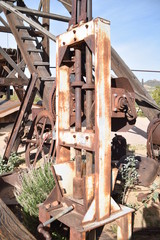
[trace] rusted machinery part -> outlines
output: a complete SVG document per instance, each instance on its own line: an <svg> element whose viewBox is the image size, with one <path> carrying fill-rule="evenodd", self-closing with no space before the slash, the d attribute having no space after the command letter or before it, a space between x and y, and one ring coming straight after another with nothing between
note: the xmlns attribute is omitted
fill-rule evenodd
<svg viewBox="0 0 160 240"><path fill-rule="evenodd" d="M52 88L49 98L49 110L52 115L54 123L56 122L56 84L54 81ZM73 125L75 122L75 95L73 87L71 90L70 103L70 125ZM82 114L83 116L83 113Z"/></svg>
<svg viewBox="0 0 160 240"><path fill-rule="evenodd" d="M44 162L49 162L55 153L55 141L53 138L54 126L54 122L51 112L50 114L47 110L43 110L43 111L39 113L33 122L31 126L30 130L28 134L28 139L25 141L27 142L26 149L26 163L27 167L35 167L37 161L42 158L44 159Z"/></svg>
<svg viewBox="0 0 160 240"><path fill-rule="evenodd" d="M39 224L37 228L38 232L41 233L46 240L51 240L52 238L48 231L44 230L44 225L43 224Z"/></svg>
<svg viewBox="0 0 160 240"><path fill-rule="evenodd" d="M52 89L49 96L49 110L52 115L54 121L56 121L56 82L54 82L52 88Z"/></svg>
<svg viewBox="0 0 160 240"><path fill-rule="evenodd" d="M46 240L50 240L52 239L48 231L44 230L44 228L48 226L50 224L64 215L70 212L74 209L74 205L71 205L71 206L64 208L63 209L63 210L56 214L56 215L45 222L38 225L37 229L39 233L43 234L43 236L44 236Z"/></svg>
<svg viewBox="0 0 160 240"><path fill-rule="evenodd" d="M147 139L147 152L148 156L157 160L157 157L154 151L154 150L156 147L156 145L158 149L160 146L160 134L159 136L160 130L160 118L156 118L152 120L149 125L147 131L148 138Z"/></svg>

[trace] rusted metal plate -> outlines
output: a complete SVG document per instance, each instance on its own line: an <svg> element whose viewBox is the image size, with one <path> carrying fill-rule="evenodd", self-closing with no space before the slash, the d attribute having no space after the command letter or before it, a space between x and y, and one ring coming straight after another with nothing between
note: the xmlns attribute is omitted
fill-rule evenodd
<svg viewBox="0 0 160 240"><path fill-rule="evenodd" d="M70 195L74 194L73 193L73 179L75 175L75 162L72 161L72 162L63 163L54 165L54 167L56 174L59 178L59 183L61 187L64 191L63 191L65 195L65 196Z"/></svg>
<svg viewBox="0 0 160 240"><path fill-rule="evenodd" d="M78 149L84 149L92 151L94 151L95 147L95 135L94 133L84 132L76 132L64 131L60 131L59 134L60 141L60 145L65 146L74 147Z"/></svg>
<svg viewBox="0 0 160 240"><path fill-rule="evenodd" d="M96 219L99 220L110 216L110 203L111 181L111 134L111 72L110 74L111 67L111 57L110 34L110 28L109 23L98 18L94 25L96 30L95 35L96 41L96 45L101 46L97 50L95 54L95 117L95 140L96 138L95 147L95 190L96 212Z"/></svg>

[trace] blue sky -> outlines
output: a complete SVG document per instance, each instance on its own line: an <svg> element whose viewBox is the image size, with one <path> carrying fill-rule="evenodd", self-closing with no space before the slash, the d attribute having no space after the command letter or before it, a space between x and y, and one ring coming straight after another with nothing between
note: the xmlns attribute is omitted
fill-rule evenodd
<svg viewBox="0 0 160 240"><path fill-rule="evenodd" d="M131 69L143 69L160 70L160 0L93 0L93 17L101 17L111 21L111 43L114 48ZM51 21L51 28L50 30L53 34L57 35L64 32L67 28L67 24L62 23L55 21ZM55 13L64 15L68 15L68 14L64 7L56 0L51 0L51 11ZM160 80L160 73L139 73L135 72L136 76L137 76L141 82L142 77L145 81L149 79L156 79ZM0 45L3 47L14 46L13 39L10 34L2 34L3 37L0 38ZM25 0L26 6L37 9L39 4L39 0L29 1L31 0ZM55 44L51 42L51 51L55 52ZM51 62L52 65L55 65L55 57L52 57Z"/></svg>

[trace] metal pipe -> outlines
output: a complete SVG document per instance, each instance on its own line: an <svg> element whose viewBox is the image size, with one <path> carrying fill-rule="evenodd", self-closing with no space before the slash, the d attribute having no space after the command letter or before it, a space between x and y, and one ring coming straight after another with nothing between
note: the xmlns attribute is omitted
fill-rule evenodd
<svg viewBox="0 0 160 240"><path fill-rule="evenodd" d="M74 206L72 205L66 208L61 212L56 215L47 221L43 223L44 228L45 227L54 221L61 217L67 213L68 213L74 209Z"/></svg>
<svg viewBox="0 0 160 240"><path fill-rule="evenodd" d="M76 131L81 131L81 86L76 86L75 89L75 102L76 116L76 120L75 127ZM75 80L76 84L77 82L81 82L81 51L80 49L76 49L75 52Z"/></svg>
<svg viewBox="0 0 160 240"><path fill-rule="evenodd" d="M81 13L81 0L77 0L77 18L76 23L78 23L79 17Z"/></svg>
<svg viewBox="0 0 160 240"><path fill-rule="evenodd" d="M88 21L92 20L92 0L87 0L87 15Z"/></svg>
<svg viewBox="0 0 160 240"><path fill-rule="evenodd" d="M92 128L92 124L90 112L92 104L93 92L93 90L89 89L87 89L86 92L86 128L87 130L91 130ZM92 53L88 46L86 46L86 84L92 84ZM86 175L88 175L92 174L93 159L93 155L91 152L87 151L86 152ZM92 18L92 0L87 0L87 18L89 22Z"/></svg>
<svg viewBox="0 0 160 240"><path fill-rule="evenodd" d="M48 231L44 230L44 226L45 227L50 224L54 221L66 214L73 210L74 208L74 207L72 204L71 206L64 209L64 210L53 217L51 218L47 221L38 225L37 229L39 233L43 234L43 236L44 236L46 240L51 240L52 238L49 233Z"/></svg>

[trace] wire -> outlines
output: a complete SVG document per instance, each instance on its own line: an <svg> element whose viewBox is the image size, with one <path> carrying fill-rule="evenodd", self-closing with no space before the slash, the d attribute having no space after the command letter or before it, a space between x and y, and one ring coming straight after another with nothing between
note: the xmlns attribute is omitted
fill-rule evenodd
<svg viewBox="0 0 160 240"><path fill-rule="evenodd" d="M130 71L137 72L135 71L140 72L149 72L160 73L160 70L132 70Z"/></svg>

